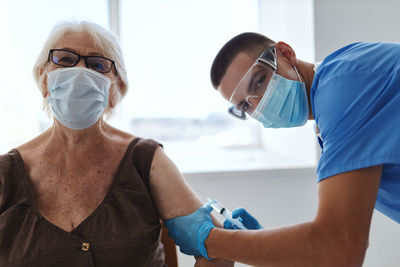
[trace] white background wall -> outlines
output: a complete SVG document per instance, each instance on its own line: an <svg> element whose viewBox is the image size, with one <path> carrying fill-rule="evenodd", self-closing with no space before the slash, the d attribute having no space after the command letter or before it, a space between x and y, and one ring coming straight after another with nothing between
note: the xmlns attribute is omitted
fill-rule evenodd
<svg viewBox="0 0 400 267"><path fill-rule="evenodd" d="M318 61L323 59L330 53L347 44L359 41L375 41L400 42L400 35L399 31L400 19L400 1L396 0L315 0L314 6L315 22L315 44L316 58Z"/></svg>

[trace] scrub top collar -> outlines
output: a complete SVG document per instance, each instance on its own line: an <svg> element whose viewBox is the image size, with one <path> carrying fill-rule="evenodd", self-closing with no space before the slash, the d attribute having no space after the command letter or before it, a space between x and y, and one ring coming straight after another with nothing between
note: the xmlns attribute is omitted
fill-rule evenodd
<svg viewBox="0 0 400 267"><path fill-rule="evenodd" d="M314 129L315 133L320 140L318 140L321 146L322 138L317 124L316 123L315 121L314 123ZM316 72L321 63L322 62L317 62L315 63L314 64L313 70L315 74L315 72Z"/></svg>
<svg viewBox="0 0 400 267"><path fill-rule="evenodd" d="M322 62L317 62L315 63L314 64L313 70L315 74L315 72L316 72L321 63Z"/></svg>

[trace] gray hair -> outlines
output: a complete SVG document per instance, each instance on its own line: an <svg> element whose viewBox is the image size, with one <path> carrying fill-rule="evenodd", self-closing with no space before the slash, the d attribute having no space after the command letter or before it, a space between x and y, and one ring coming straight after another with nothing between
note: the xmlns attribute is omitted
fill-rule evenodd
<svg viewBox="0 0 400 267"><path fill-rule="evenodd" d="M39 88L43 92L45 89L46 73L44 70L48 62L49 50L55 46L66 33L71 32L79 32L88 33L95 46L100 49L104 56L115 61L118 77L119 90L117 98L118 103L126 93L128 88L127 74L125 65L122 54L122 51L116 38L112 33L101 26L91 22L85 21L64 21L59 23L53 28L40 53L34 65L33 70L34 78ZM44 108L48 111L50 111L47 98L44 101ZM108 106L104 114L110 115L111 110Z"/></svg>

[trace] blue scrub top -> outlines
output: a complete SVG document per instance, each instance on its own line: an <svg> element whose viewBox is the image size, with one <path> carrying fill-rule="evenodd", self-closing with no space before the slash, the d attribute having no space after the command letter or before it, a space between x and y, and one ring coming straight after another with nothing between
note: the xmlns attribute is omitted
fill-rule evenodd
<svg viewBox="0 0 400 267"><path fill-rule="evenodd" d="M342 48L327 57L318 68L315 74L310 96L313 115L320 131L322 142L322 152L317 171L318 182L337 174L366 167L383 164L382 176L375 207L379 211L396 221L400 224L400 44L394 43L355 43Z"/></svg>

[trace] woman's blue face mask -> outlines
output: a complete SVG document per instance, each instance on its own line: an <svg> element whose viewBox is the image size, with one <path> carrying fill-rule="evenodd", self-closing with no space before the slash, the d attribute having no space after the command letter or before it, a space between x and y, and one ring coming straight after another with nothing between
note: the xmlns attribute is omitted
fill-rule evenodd
<svg viewBox="0 0 400 267"><path fill-rule="evenodd" d="M88 128L93 125L99 120L108 104L108 96L111 80L106 76L100 73L90 69L82 67L70 67L66 68L59 68L50 72L47 79L50 94L48 100L51 106L54 116L60 123L69 128L75 130L80 130Z"/></svg>

